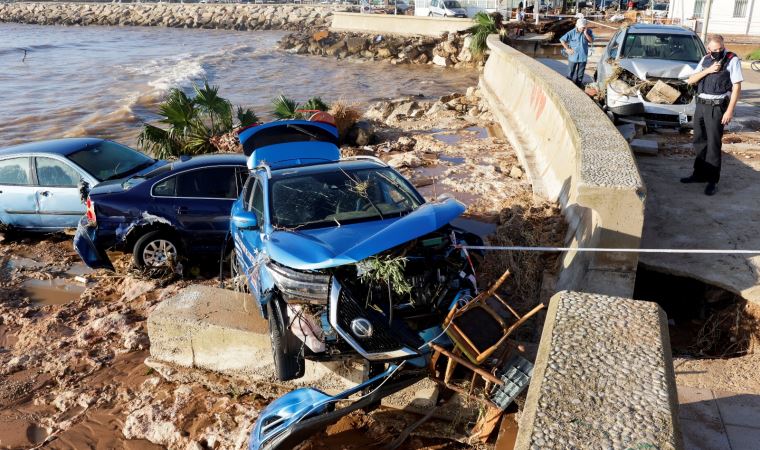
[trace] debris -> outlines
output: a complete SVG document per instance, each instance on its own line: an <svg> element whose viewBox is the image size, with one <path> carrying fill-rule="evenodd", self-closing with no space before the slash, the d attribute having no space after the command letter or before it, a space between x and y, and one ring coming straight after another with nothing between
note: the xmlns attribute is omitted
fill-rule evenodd
<svg viewBox="0 0 760 450"><path fill-rule="evenodd" d="M629 123L617 126L617 128L620 133L629 143L635 138L636 134L636 125Z"/></svg>
<svg viewBox="0 0 760 450"><path fill-rule="evenodd" d="M656 155L658 152L658 142L653 140L643 139L635 139L630 142L631 149L637 154L652 155Z"/></svg>
<svg viewBox="0 0 760 450"><path fill-rule="evenodd" d="M89 280L86 277L82 276L75 276L74 279L76 281L83 284L87 284Z"/></svg>
<svg viewBox="0 0 760 450"><path fill-rule="evenodd" d="M672 87L661 80L658 80L652 88L646 95L646 99L652 103L665 104L675 104L681 94L678 90Z"/></svg>
<svg viewBox="0 0 760 450"><path fill-rule="evenodd" d="M434 55L432 60L434 64L439 66L446 67L450 66L451 64L450 60L448 58L438 55Z"/></svg>
<svg viewBox="0 0 760 450"><path fill-rule="evenodd" d="M518 179L522 178L523 174L523 172L519 167L515 166L513 166L510 171L509 173L509 177L514 179Z"/></svg>

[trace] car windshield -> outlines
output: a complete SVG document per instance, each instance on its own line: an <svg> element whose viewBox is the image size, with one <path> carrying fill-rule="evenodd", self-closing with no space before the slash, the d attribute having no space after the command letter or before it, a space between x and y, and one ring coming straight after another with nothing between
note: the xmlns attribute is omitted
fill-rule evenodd
<svg viewBox="0 0 760 450"><path fill-rule="evenodd" d="M277 228L291 229L318 228L401 216L416 209L423 202L419 196L404 179L391 169L379 169L342 170L291 176L273 180L270 186L270 212L272 225Z"/></svg>
<svg viewBox="0 0 760 450"><path fill-rule="evenodd" d="M457 1L451 0L444 2L445 6L450 9L458 8L462 8L461 4Z"/></svg>
<svg viewBox="0 0 760 450"><path fill-rule="evenodd" d="M663 11L667 10L668 6L667 4L655 4L653 7L654 10Z"/></svg>
<svg viewBox="0 0 760 450"><path fill-rule="evenodd" d="M704 54L704 48L695 36L684 34L655 34L629 33L625 38L622 53L622 58L643 59L655 59L672 60L694 62L699 62Z"/></svg>
<svg viewBox="0 0 760 450"><path fill-rule="evenodd" d="M90 145L81 150L72 153L66 156L94 177L99 181L122 178L152 165L155 160L128 147L109 141L103 141L97 144Z"/></svg>

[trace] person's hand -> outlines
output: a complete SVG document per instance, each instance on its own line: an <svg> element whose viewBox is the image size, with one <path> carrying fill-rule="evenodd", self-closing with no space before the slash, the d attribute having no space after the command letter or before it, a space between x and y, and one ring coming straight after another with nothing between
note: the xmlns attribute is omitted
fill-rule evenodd
<svg viewBox="0 0 760 450"><path fill-rule="evenodd" d="M733 111L727 110L723 115L721 121L722 124L725 125L729 124L730 122L733 118Z"/></svg>
<svg viewBox="0 0 760 450"><path fill-rule="evenodd" d="M566 50L569 55L573 55L574 54L574 50L571 48L569 48Z"/></svg>
<svg viewBox="0 0 760 450"><path fill-rule="evenodd" d="M707 75L716 73L720 71L720 64L713 64L704 71Z"/></svg>

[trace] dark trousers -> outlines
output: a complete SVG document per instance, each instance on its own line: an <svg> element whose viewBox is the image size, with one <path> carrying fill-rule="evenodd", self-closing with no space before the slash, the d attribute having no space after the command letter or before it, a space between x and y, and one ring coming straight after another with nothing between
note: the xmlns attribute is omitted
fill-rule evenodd
<svg viewBox="0 0 760 450"><path fill-rule="evenodd" d="M577 85L582 85L585 72L586 62L569 62L568 74L567 78Z"/></svg>
<svg viewBox="0 0 760 450"><path fill-rule="evenodd" d="M722 138L724 127L720 121L727 108L728 102L727 100L719 105L697 103L693 120L693 146L696 153L693 176L701 181L718 183L720 177Z"/></svg>

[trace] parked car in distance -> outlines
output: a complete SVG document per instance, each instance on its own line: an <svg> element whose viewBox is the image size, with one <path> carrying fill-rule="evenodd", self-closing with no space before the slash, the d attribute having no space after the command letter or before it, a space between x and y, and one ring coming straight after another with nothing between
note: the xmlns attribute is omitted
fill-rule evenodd
<svg viewBox="0 0 760 450"><path fill-rule="evenodd" d="M252 170L240 197L233 206L230 230L234 246L231 271L239 281L242 277L269 325L275 369L280 380L302 377L305 358L320 360L363 358L380 371L386 362L420 358L423 336L441 334L440 325L454 303L474 293L476 256L453 247L464 242L480 245L481 239L449 224L466 210L463 204L449 197L428 203L403 176L375 157L340 158L335 125L312 121L278 121L241 132L240 139ZM398 276L393 282L376 279L379 270L395 270Z"/></svg>
<svg viewBox="0 0 760 450"><path fill-rule="evenodd" d="M85 210L80 191L80 180L91 186L145 172L165 164L128 147L109 140L90 138L70 138L26 143L0 149L0 224L14 228L35 231L56 231L76 227Z"/></svg>
<svg viewBox="0 0 760 450"><path fill-rule="evenodd" d="M429 6L429 16L455 17L460 18L467 18L467 12L457 0L431 0Z"/></svg>
<svg viewBox="0 0 760 450"><path fill-rule="evenodd" d="M595 77L600 91L604 93L604 106L613 120L618 116L641 116L652 125L683 126L691 123L695 108L695 90L685 82L707 51L698 36L691 30L676 26L640 24L633 25L619 29L610 40L599 61ZM647 94L659 80L679 92L678 100L671 104L648 101Z"/></svg>
<svg viewBox="0 0 760 450"><path fill-rule="evenodd" d="M114 270L105 250L114 249L132 253L134 263L139 267L157 267L191 257L196 259L220 256L229 226L230 210L248 175L245 156L240 154L217 154L182 158L166 164L152 171L117 181L101 183L88 192L86 216L80 220L74 240L75 249L88 267Z"/></svg>

